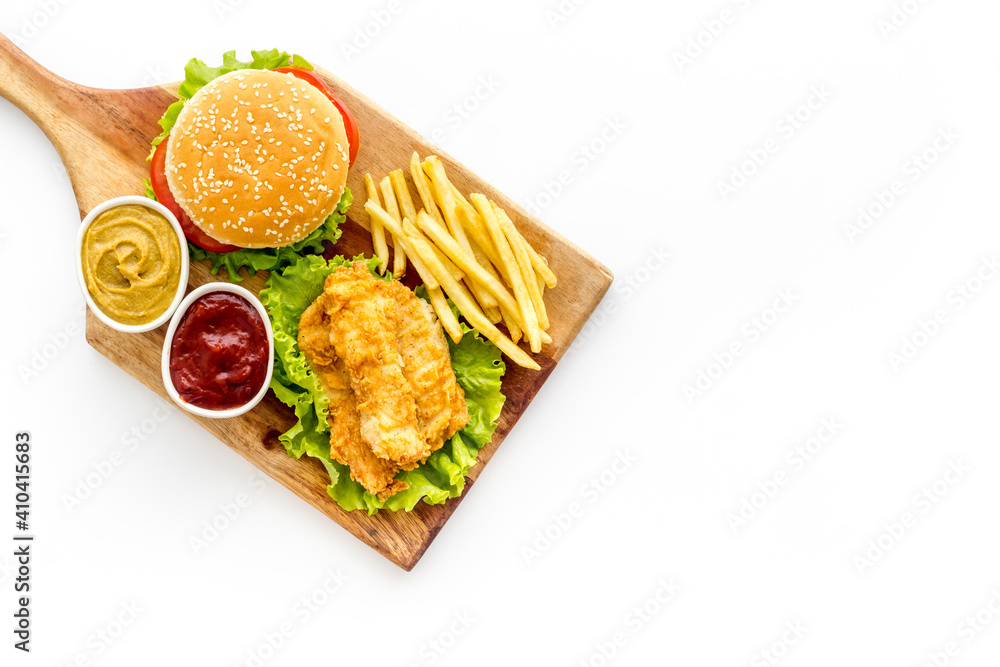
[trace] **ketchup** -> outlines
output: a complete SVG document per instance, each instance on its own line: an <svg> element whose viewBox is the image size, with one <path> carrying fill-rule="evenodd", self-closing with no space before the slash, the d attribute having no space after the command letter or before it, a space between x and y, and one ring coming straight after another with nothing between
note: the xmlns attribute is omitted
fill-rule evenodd
<svg viewBox="0 0 1000 667"><path fill-rule="evenodd" d="M238 407L247 403L255 397L263 385L271 359L269 355L269 342L264 324L257 310L244 297L228 292L212 292L201 297L192 303L179 323L171 343L169 366L171 380L182 400L197 407L213 410L224 410Z"/></svg>

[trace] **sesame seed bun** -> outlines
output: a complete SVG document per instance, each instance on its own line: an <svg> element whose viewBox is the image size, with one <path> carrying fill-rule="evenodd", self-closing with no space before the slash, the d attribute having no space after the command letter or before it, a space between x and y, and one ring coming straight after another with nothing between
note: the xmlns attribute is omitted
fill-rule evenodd
<svg viewBox="0 0 1000 667"><path fill-rule="evenodd" d="M220 242L247 248L279 247L301 240L322 224L339 202L347 180L349 146L341 114L329 99L314 86L291 75L271 71L250 69L233 71L208 83L185 104L168 139L165 174L172 194L197 227Z"/></svg>

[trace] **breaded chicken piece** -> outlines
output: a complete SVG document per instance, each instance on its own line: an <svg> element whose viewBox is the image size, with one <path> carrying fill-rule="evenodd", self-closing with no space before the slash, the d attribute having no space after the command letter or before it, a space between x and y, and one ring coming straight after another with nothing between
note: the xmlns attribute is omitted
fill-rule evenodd
<svg viewBox="0 0 1000 667"><path fill-rule="evenodd" d="M418 429L416 401L409 382L403 372L403 361L396 336L397 304L389 284L373 277L364 262L356 262L348 269L339 269L327 277L323 301L330 324L330 340L339 358L343 359L357 402L362 440L380 457L404 466L417 463L429 456L429 445Z"/></svg>
<svg viewBox="0 0 1000 667"><path fill-rule="evenodd" d="M298 345L329 398L328 420L331 433L331 457L350 468L351 476L369 492L384 500L409 486L395 478L400 469L411 470L438 449L470 420L464 394L453 373L447 340L432 308L400 283L380 281L372 277L364 263L358 262L348 268L340 268L327 278L324 292L305 311L299 321Z"/></svg>
<svg viewBox="0 0 1000 667"><path fill-rule="evenodd" d="M359 482L369 492L383 500L409 487L406 482L394 479L399 469L394 463L376 456L370 447L361 440L360 422L354 393L343 360L338 358L330 339L330 322L325 309L325 297L321 295L303 314L299 322L298 344L329 398L329 415L331 457L350 469L351 478Z"/></svg>
<svg viewBox="0 0 1000 667"><path fill-rule="evenodd" d="M449 348L442 328L430 304L419 298L409 289L400 283L394 282L387 285L397 305L396 334L403 363L403 372L410 385L416 401L418 428L428 447L428 455L437 450L469 421L469 416L462 388L458 385L451 363Z"/></svg>

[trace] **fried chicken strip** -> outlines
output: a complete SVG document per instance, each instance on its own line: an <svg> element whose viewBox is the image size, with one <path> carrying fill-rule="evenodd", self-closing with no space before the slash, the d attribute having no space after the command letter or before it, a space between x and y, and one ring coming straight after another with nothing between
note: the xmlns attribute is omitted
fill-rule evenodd
<svg viewBox="0 0 1000 667"><path fill-rule="evenodd" d="M352 479L358 481L369 492L383 500L409 486L404 481L393 479L399 469L394 463L376 456L370 447L361 440L360 421L354 393L343 360L338 358L330 339L330 322L326 312L325 296L320 296L303 314L299 322L298 344L329 398L329 415L331 457L349 468Z"/></svg>
<svg viewBox="0 0 1000 667"><path fill-rule="evenodd" d="M451 364L449 348L444 333L430 304L415 296L412 291L400 283L394 282L387 285L397 305L396 334L403 363L403 372L415 396L418 425L421 435L428 443L428 455L438 449L469 421L469 417L463 391L457 382Z"/></svg>
<svg viewBox="0 0 1000 667"><path fill-rule="evenodd" d="M342 359L356 397L361 439L376 455L402 466L410 466L425 459L430 454L428 444L418 428L416 400L410 384L403 372L403 359L400 353L396 333L398 319L397 304L389 284L372 277L364 263L356 262L348 269L339 269L327 277L323 301L330 324L330 340L338 357Z"/></svg>

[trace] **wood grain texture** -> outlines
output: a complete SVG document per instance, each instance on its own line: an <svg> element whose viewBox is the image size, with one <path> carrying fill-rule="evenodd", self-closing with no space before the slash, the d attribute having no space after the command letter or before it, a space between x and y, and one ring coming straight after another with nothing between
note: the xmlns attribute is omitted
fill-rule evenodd
<svg viewBox="0 0 1000 667"><path fill-rule="evenodd" d="M494 439L482 450L477 465L471 470L465 492L469 489L572 342L611 284L612 276L609 270L358 92L327 72L319 72L355 115L362 137L359 155L347 181L356 198L335 251L339 254L373 253L363 204L365 172L381 178L397 167L406 170L412 152L440 155L454 183L464 192L481 192L505 208L533 245L547 258L560 281L558 287L545 293L553 341L534 357L543 369L539 372L528 371L508 362L502 388L507 398ZM93 89L67 81L42 68L0 35L0 94L20 108L40 126L56 148L67 168L82 217L97 204L116 196L142 193L141 179L148 175L149 141L159 133L157 121L176 96L176 85L126 90ZM341 510L326 492L327 478L321 464L305 457L299 461L287 455L276 437L294 423L293 413L270 393L258 407L241 417L224 420L204 419L185 413L235 451L400 567L411 570L466 494L440 505L419 504L411 513L383 511L374 516ZM88 343L162 397L166 397L160 374L160 358L166 327L143 334L125 334L108 328L88 311L86 328ZM192 265L188 290L213 280L203 261ZM267 276L259 274L242 283L256 294Z"/></svg>

